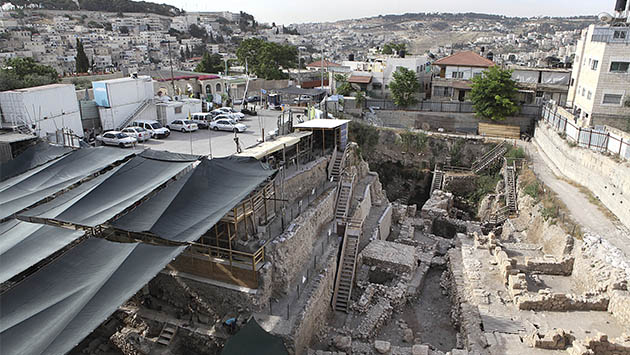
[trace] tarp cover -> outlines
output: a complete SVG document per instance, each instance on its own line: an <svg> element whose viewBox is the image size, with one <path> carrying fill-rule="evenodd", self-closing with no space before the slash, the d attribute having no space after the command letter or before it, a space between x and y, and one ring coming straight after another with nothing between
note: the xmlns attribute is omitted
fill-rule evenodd
<svg viewBox="0 0 630 355"><path fill-rule="evenodd" d="M52 145L46 142L42 142L30 147L15 158L4 163L0 163L0 181L3 181L9 178L23 173L29 170L68 153L72 150L72 148Z"/></svg>
<svg viewBox="0 0 630 355"><path fill-rule="evenodd" d="M256 321L253 316L245 326L229 339L220 355L241 355L246 354L269 355L280 355L289 354L281 338L270 334L263 329Z"/></svg>
<svg viewBox="0 0 630 355"><path fill-rule="evenodd" d="M0 225L0 283L4 282L66 246L83 235L85 232L66 229L47 225L29 223L16 220L10 220Z"/></svg>
<svg viewBox="0 0 630 355"><path fill-rule="evenodd" d="M178 181L170 185L141 205L114 222L114 226L121 229L134 232L150 232L160 237L174 241L187 242L196 240L219 221L224 215L263 182L275 172L253 158L231 156L225 158L205 159L192 171Z"/></svg>
<svg viewBox="0 0 630 355"><path fill-rule="evenodd" d="M191 162L197 159L188 155L188 160L184 160L182 155L163 152L156 152L146 151L127 162L110 177L104 181L64 211L54 218L55 220L93 227L106 222L153 191L158 187L191 165Z"/></svg>
<svg viewBox="0 0 630 355"><path fill-rule="evenodd" d="M0 335L3 355L24 354L63 354L69 351L91 332L121 305L147 283L174 258L183 251L184 247L165 247L134 243L117 243L91 237L69 251L3 294L0 300Z"/></svg>
<svg viewBox="0 0 630 355"><path fill-rule="evenodd" d="M135 153L135 151L116 148L100 147L81 149L74 151L27 178L0 192L0 219L7 217L55 193L60 191L85 177L100 170L113 163Z"/></svg>

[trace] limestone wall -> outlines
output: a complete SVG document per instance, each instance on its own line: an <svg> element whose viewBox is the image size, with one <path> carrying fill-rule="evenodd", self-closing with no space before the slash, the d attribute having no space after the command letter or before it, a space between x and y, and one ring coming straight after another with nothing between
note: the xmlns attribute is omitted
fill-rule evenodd
<svg viewBox="0 0 630 355"><path fill-rule="evenodd" d="M293 344L296 355L306 353L306 349L314 336L321 332L323 328L327 325L325 320L331 312L331 301L337 264L337 248L329 248L328 261L325 267L313 282L313 285L307 298L305 305L297 316L291 336L295 344ZM335 246L339 245L335 242Z"/></svg>
<svg viewBox="0 0 630 355"><path fill-rule="evenodd" d="M365 189L361 199L355 210L352 219L363 221L369 215L372 204L371 191L371 184L368 184Z"/></svg>
<svg viewBox="0 0 630 355"><path fill-rule="evenodd" d="M285 232L276 238L267 246L266 255L270 257L273 269L272 278L274 292L287 293L291 284L300 274L306 260L310 260L316 240L320 237L321 228L333 219L336 193L336 187L325 192L319 197L298 217L291 221Z"/></svg>
<svg viewBox="0 0 630 355"><path fill-rule="evenodd" d="M608 310L614 317L618 319L621 324L630 324L630 292L626 291L618 290L614 290L610 293L611 295Z"/></svg>
<svg viewBox="0 0 630 355"><path fill-rule="evenodd" d="M292 201L302 196L303 196L314 188L320 187L327 178L327 171L328 157L321 157L321 158L304 166L298 171L294 172L289 175L285 176L284 187L285 199ZM280 194L280 189L278 185L276 187L278 194Z"/></svg>
<svg viewBox="0 0 630 355"><path fill-rule="evenodd" d="M391 203L390 203L381 216L378 221L378 235L380 240L386 240L388 237L391 231L392 217L392 213L393 209Z"/></svg>
<svg viewBox="0 0 630 355"><path fill-rule="evenodd" d="M586 148L570 147L566 141L544 124L540 124L535 131L535 140L545 153L564 175L591 190L601 201L609 209L628 227L630 227L630 163L617 161L607 156Z"/></svg>

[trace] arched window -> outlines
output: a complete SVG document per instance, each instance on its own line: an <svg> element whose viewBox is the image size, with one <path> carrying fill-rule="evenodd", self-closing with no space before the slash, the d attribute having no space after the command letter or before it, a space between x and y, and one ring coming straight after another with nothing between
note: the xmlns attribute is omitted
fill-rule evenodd
<svg viewBox="0 0 630 355"><path fill-rule="evenodd" d="M211 87L211 85L209 84L205 86L205 94L207 95L212 94Z"/></svg>
<svg viewBox="0 0 630 355"><path fill-rule="evenodd" d="M216 85L216 89L215 93L220 93L222 91L221 84L222 83L217 83Z"/></svg>

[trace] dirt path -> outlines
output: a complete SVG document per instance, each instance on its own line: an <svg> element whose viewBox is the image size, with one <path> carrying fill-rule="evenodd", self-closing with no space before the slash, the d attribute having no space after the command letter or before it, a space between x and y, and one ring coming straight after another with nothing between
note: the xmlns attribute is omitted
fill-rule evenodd
<svg viewBox="0 0 630 355"><path fill-rule="evenodd" d="M595 204L591 203L587 197L579 189L561 179L566 178L538 146L534 143L518 142L526 150L528 155L532 161L534 171L537 177L553 190L566 205L574 219L580 223L585 231L599 236L605 239L611 244L620 250L625 256L626 261L630 260L630 233L617 221L612 220L601 212Z"/></svg>

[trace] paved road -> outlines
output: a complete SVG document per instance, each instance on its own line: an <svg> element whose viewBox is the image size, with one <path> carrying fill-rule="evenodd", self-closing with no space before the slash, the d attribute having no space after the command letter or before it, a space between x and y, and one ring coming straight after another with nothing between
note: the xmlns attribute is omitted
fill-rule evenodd
<svg viewBox="0 0 630 355"><path fill-rule="evenodd" d="M560 178L566 178L538 146L534 143L525 143L521 141L519 144L525 148L533 164L533 168L536 175L542 181L550 188L557 193L559 198L565 203L573 218L583 226L585 231L590 232L603 238L616 247L625 254L625 260L630 260L630 233L617 221L613 221L603 214L579 189Z"/></svg>
<svg viewBox="0 0 630 355"><path fill-rule="evenodd" d="M201 155L208 155L210 152L210 144L212 145L212 157L222 157L231 155L236 152L236 146L234 140L234 133L225 131L214 131L205 129L190 133L172 132L168 138L164 139L153 139L143 144L141 143L137 146L160 150L166 150L172 152ZM240 144L243 149L252 145L256 144L261 137L261 123L265 130L265 135L267 135L273 130L277 129L277 119L281 111L261 110L258 116L246 116L242 123L248 126L247 131L238 134Z"/></svg>

